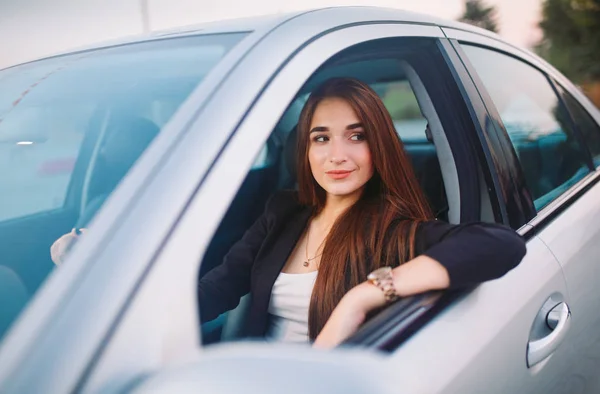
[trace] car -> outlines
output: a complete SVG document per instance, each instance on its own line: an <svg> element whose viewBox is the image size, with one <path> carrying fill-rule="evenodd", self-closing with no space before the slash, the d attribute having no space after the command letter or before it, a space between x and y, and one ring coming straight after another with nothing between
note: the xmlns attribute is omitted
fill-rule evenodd
<svg viewBox="0 0 600 394"><path fill-rule="evenodd" d="M544 60L480 28L400 10L365 7L340 7L213 23L117 41L0 70L0 328L0 393L197 392L337 392L360 393L600 393L600 292L597 283L600 276L600 113L578 88ZM527 254L518 267L501 278L471 288L428 293L402 299L373 317L339 348L329 350L245 340L239 329L246 302L201 327L196 292L199 277L220 263L223 256L260 214L268 197L278 190L294 188L295 127L303 104L317 84L335 76L356 77L373 87L387 107L437 218L454 223L478 221L506 224L527 240ZM87 228L58 267L51 260L50 245L73 228Z"/></svg>

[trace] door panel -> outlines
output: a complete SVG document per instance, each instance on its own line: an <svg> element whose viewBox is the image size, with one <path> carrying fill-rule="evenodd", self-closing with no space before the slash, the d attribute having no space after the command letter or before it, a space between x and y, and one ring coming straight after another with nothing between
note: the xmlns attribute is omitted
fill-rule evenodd
<svg viewBox="0 0 600 394"><path fill-rule="evenodd" d="M600 184L597 183L544 228L539 234L540 239L547 244L560 263L566 278L569 292L569 303L572 313L572 333L568 336L566 345L571 361L568 375L561 384L565 389L564 393L600 393L600 328L600 291L598 291L600 278L600 203ZM542 217L544 212L539 212Z"/></svg>
<svg viewBox="0 0 600 394"><path fill-rule="evenodd" d="M571 312L569 332L565 335L559 348L565 364L564 368L553 369L552 385L545 392L568 393L600 393L600 379L596 376L600 366L600 333L592 328L594 323L600 323L600 296L593 295L593 286L599 277L600 271L595 265L600 247L600 208L597 203L600 193L597 189L590 190L572 205L573 201L584 192L583 186L596 176L588 174L593 169L587 150L581 145L580 132L581 122L571 122L572 115L559 97L550 79L542 70L555 74L528 55L507 49L513 56L497 51L501 48L493 43L477 41L469 34L460 37L464 61L472 68L471 73L486 98L490 112L497 111L501 118L497 135L502 139L510 138L514 151L507 150L504 154L518 159L518 164L514 166L513 176L517 179L521 169L527 184L518 192L527 199L527 194L533 197L537 215L529 224L535 228L540 241L545 243L562 267L568 291L564 300ZM473 46L471 42L490 44L488 48ZM549 312L554 305L548 304L544 312ZM555 355L543 368L547 370ZM532 367L531 371L535 373L539 367Z"/></svg>
<svg viewBox="0 0 600 394"><path fill-rule="evenodd" d="M568 347L559 346L552 356L530 369L526 366L526 355L529 338L536 315L550 296L566 297L566 285L558 263L547 247L538 238L534 237L527 242L527 254L519 266L500 279L482 284L423 328L395 352L391 359L397 371L401 371L403 383L409 392L446 393L545 393L553 393L557 383L561 381L562 373L569 368Z"/></svg>

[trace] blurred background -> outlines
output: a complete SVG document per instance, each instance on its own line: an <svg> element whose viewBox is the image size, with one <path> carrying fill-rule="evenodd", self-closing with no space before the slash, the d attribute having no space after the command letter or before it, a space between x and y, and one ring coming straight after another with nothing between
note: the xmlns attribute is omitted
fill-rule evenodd
<svg viewBox="0 0 600 394"><path fill-rule="evenodd" d="M600 107L600 0L424 0L420 2L412 0L275 0L222 0L218 1L198 0L0 0L0 69L59 52L117 38L211 21L302 10L325 6L364 5L399 8L449 19L465 21L496 32L509 42L534 51L548 60L573 81L579 84L596 105Z"/></svg>

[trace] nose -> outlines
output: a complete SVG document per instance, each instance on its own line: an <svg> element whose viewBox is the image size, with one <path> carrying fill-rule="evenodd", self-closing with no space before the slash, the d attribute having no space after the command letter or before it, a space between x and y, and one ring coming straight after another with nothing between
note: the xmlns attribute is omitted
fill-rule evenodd
<svg viewBox="0 0 600 394"><path fill-rule="evenodd" d="M330 162L336 164L340 164L346 162L346 154L343 142L336 138L334 138L330 145L329 158Z"/></svg>

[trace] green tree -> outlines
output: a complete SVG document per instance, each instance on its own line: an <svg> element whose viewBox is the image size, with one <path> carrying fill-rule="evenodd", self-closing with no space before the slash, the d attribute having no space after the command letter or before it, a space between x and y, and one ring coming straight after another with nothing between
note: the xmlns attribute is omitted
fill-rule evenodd
<svg viewBox="0 0 600 394"><path fill-rule="evenodd" d="M545 58L562 72L574 81L581 82L600 81L600 0L544 0L542 8L542 20L539 25L543 32L543 39L536 48L539 54Z"/></svg>
<svg viewBox="0 0 600 394"><path fill-rule="evenodd" d="M497 14L497 10L495 6L488 6L481 0L465 0L465 10L463 16L459 20L459 21L471 24L491 31L497 33L498 31Z"/></svg>

